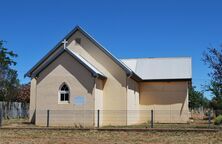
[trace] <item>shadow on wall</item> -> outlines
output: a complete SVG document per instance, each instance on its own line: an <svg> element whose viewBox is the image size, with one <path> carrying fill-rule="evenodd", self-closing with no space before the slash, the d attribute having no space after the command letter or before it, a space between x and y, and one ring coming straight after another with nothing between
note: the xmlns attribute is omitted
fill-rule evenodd
<svg viewBox="0 0 222 144"><path fill-rule="evenodd" d="M85 89L87 89L88 93L90 93L92 94L95 82L94 79L89 71L77 61L68 54L65 52L63 52L58 58L49 65L40 73L38 78L37 80L37 84L38 84L45 78L49 75L52 74L56 77L57 76L65 77L64 73L62 71L57 73L53 73L53 69L54 70L59 67L61 67L68 71L71 74L78 80Z"/></svg>
<svg viewBox="0 0 222 144"><path fill-rule="evenodd" d="M34 110L33 114L29 116L31 116L30 122L33 124L35 124L36 116L36 110Z"/></svg>
<svg viewBox="0 0 222 144"><path fill-rule="evenodd" d="M76 39L76 37L81 37L81 45L79 45L79 49L81 49L81 53L82 52L88 55L90 55L94 60L95 58L96 62L103 66L109 73L111 73L114 78L120 83L122 87L126 87L126 75L124 70L117 64L108 56L99 48L85 37L82 33L78 32L69 40L72 41Z"/></svg>
<svg viewBox="0 0 222 144"><path fill-rule="evenodd" d="M185 103L187 99L187 93L188 83L186 82L145 82L140 84L140 104L143 105L166 105L181 104L181 109L180 107L181 114L184 107Z"/></svg>

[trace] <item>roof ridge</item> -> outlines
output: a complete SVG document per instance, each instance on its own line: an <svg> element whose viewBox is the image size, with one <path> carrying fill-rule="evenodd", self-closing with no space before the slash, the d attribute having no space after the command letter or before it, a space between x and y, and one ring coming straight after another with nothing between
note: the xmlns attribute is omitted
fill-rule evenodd
<svg viewBox="0 0 222 144"><path fill-rule="evenodd" d="M27 76L31 76L34 71L42 64L43 64L45 60L49 57L61 46L62 42L64 39L68 39L78 30L94 44L98 47L99 47L102 52L103 52L109 57L118 65L125 71L127 75L135 75L131 69L120 61L120 60L113 55L104 47L98 42L89 34L82 28L81 27L77 25L74 29L70 31L67 35L54 46L53 49L52 49L36 64L24 75ZM137 75L136 77L138 77Z"/></svg>

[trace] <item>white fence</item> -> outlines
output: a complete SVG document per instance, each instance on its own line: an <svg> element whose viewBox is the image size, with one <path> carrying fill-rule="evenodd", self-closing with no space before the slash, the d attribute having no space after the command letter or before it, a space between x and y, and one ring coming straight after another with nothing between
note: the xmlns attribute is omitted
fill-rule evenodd
<svg viewBox="0 0 222 144"><path fill-rule="evenodd" d="M14 102L6 102L0 101L0 110L2 113L3 118L7 119L14 118L23 118L28 117L29 113L29 105L28 103Z"/></svg>

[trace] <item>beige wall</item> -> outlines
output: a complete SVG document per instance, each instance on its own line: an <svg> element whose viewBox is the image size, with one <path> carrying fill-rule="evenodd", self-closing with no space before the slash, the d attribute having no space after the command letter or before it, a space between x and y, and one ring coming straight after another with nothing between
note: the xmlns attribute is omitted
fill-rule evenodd
<svg viewBox="0 0 222 144"><path fill-rule="evenodd" d="M94 111L95 109L95 126L99 126L98 125L97 121L100 121L100 124L98 124L102 126L103 124L103 97L104 97L103 93L104 81L99 79L96 79L95 92L95 106ZM98 120L98 110L100 111L99 118Z"/></svg>
<svg viewBox="0 0 222 144"><path fill-rule="evenodd" d="M35 113L36 105L36 89L37 91L36 87L37 85L36 80L34 77L31 81L30 96L30 101L29 116L29 121L33 123L35 123L35 115L36 111Z"/></svg>
<svg viewBox="0 0 222 144"><path fill-rule="evenodd" d="M128 86L127 95L127 124L129 125L136 124L140 123L140 113L139 96L139 83L130 78L128 78L127 81Z"/></svg>
<svg viewBox="0 0 222 144"><path fill-rule="evenodd" d="M154 121L162 123L184 123L189 120L188 99L188 81L178 82L144 82L138 83L131 78L128 80L127 103L128 110L127 115L127 123L128 125L144 123L151 120L151 110L154 110Z"/></svg>
<svg viewBox="0 0 222 144"><path fill-rule="evenodd" d="M108 56L92 43L84 36L79 32L78 32L72 36L69 40L69 43L68 48L74 51L79 54L87 60L104 74L107 78L104 82L103 91L103 111L101 111L101 115L103 112L103 123L104 125L115 124L126 124L126 111L125 111L127 107L126 98L126 74L124 70L118 65ZM75 38L81 38L81 45L75 43ZM115 113L118 112L119 117L117 118L113 117L113 114L117 114Z"/></svg>
<svg viewBox="0 0 222 144"><path fill-rule="evenodd" d="M54 90L59 88L61 82L66 82L69 86L73 85L71 89L77 95L85 95L90 102L87 107L87 109L95 110L97 108L102 108L101 113L101 117L102 123L107 125L112 124L126 124L126 108L127 110L126 101L126 74L124 70L118 65L108 56L84 36L78 31L68 40L68 48L74 51L79 54L83 57L103 73L107 78L107 80L103 81L103 88L95 88L95 81L91 77L91 75L86 69L82 68L78 71L72 66L77 64L75 61L73 65L73 59L68 56L64 56L68 54L60 55L60 60L56 60L53 64L49 65L45 70L41 72L37 80L37 105L36 109L62 109L60 110L69 109L84 109L75 107L71 104L66 105L62 105L56 104L58 99L58 92ZM114 118L113 115L117 109L121 115L117 118ZM96 99L93 103L93 105L91 97L96 94L94 93L99 94ZM75 43L75 38L81 38L81 45ZM99 101L102 101L102 105L98 105ZM96 117L95 113L93 122ZM38 122L38 115L37 120Z"/></svg>
<svg viewBox="0 0 222 144"><path fill-rule="evenodd" d="M48 109L52 111L50 111L50 125L73 125L77 124L82 125L89 125L94 123L94 111L92 111L94 108L94 92L95 80L92 76L90 72L86 69L78 62L65 52L60 56L45 69L42 71L37 79L37 88L36 107L36 125L46 125L46 111L44 111ZM66 83L69 87L70 91L70 104L59 104L58 101L59 96L58 95L58 91L62 83ZM73 102L75 96L85 96L85 104L82 106L75 105Z"/></svg>
<svg viewBox="0 0 222 144"><path fill-rule="evenodd" d="M140 105L143 106L147 105L149 108L154 110L154 118L155 122L167 123L171 122L176 123L183 123L188 121L189 119L188 98L188 84L187 80L182 82L146 82L140 83Z"/></svg>
<svg viewBox="0 0 222 144"><path fill-rule="evenodd" d="M100 109L100 125L125 125L136 124L146 122L150 119L150 111L152 108L155 112L155 122L186 122L188 119L188 88L188 82L145 82L139 83L132 79L127 77L125 71L95 45L92 43L78 31L68 40L68 48L79 54L88 61L106 76L107 80L102 80L93 78L90 72L65 52L60 56L45 69L41 72L37 79L33 78L31 82L30 121L36 108L36 124L41 125L46 125L46 109L56 110L58 111L50 111L51 119L50 125L72 125L95 126L97 125L97 109ZM70 96L71 103L67 104L58 104L58 89L64 81L69 86L71 94ZM85 106L80 106L74 105L72 102L75 96L85 96ZM75 43L75 38L81 38L81 45Z"/></svg>

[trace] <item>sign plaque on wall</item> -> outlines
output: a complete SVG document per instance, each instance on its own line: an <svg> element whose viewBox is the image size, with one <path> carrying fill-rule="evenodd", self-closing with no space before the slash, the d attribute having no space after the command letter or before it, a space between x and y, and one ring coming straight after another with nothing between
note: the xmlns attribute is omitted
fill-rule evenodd
<svg viewBox="0 0 222 144"><path fill-rule="evenodd" d="M79 106L84 105L85 101L85 97L83 96L75 96L74 99L74 104Z"/></svg>

